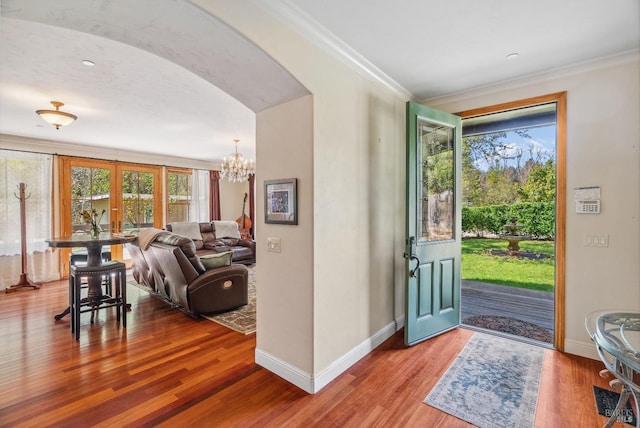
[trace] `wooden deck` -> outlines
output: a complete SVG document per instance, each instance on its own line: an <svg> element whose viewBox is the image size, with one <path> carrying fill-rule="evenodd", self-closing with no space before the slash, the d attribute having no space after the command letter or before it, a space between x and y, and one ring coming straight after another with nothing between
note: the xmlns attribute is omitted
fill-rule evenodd
<svg viewBox="0 0 640 428"><path fill-rule="evenodd" d="M474 316L487 315L507 317L531 323L547 329L552 333L554 332L554 294L550 292L538 291L472 281L462 280L461 289L461 320Z"/></svg>

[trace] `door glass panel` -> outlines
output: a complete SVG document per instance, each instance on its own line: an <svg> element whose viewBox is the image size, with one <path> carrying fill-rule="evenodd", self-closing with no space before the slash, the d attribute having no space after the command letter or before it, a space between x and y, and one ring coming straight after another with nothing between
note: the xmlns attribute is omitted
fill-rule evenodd
<svg viewBox="0 0 640 428"><path fill-rule="evenodd" d="M138 229L146 227L153 227L154 223L154 174L150 172L129 171L125 170L121 173L122 179L122 226L121 230L124 232L131 232Z"/></svg>
<svg viewBox="0 0 640 428"><path fill-rule="evenodd" d="M110 205L111 201L110 184L111 173L109 169L73 166L71 169L71 209L72 229L73 233L85 233L89 230L89 226L83 218L82 213L84 211L91 212L95 209L98 214L102 230L109 231L110 215ZM104 214L100 215L103 211L104 209Z"/></svg>
<svg viewBox="0 0 640 428"><path fill-rule="evenodd" d="M455 219L455 202L454 128L447 125L432 122L419 117L417 121L418 155L417 182L418 201L417 224L418 242L428 242L448 240L454 239Z"/></svg>
<svg viewBox="0 0 640 428"><path fill-rule="evenodd" d="M169 171L167 175L168 201L167 218L167 223L178 222L185 222L189 221L189 212L192 193L192 173L173 172Z"/></svg>

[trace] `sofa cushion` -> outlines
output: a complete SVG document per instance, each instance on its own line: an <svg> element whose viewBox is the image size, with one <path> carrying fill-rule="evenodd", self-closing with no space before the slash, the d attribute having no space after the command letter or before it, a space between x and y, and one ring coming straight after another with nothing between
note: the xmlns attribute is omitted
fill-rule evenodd
<svg viewBox="0 0 640 428"><path fill-rule="evenodd" d="M200 256L200 259L202 263L207 270L231 265L231 262L233 253L234 252L230 251L225 252Z"/></svg>
<svg viewBox="0 0 640 428"><path fill-rule="evenodd" d="M240 245L238 243L239 239L233 238L222 238L220 239L216 239L215 244L217 246L227 246L232 247Z"/></svg>
<svg viewBox="0 0 640 428"><path fill-rule="evenodd" d="M214 231L216 239L227 238L233 238L240 239L241 237L238 228L238 224L234 221L212 221L214 227Z"/></svg>
<svg viewBox="0 0 640 428"><path fill-rule="evenodd" d="M199 223L195 222L175 222L171 224L171 229L173 233L187 237L193 240L203 240L201 233Z"/></svg>

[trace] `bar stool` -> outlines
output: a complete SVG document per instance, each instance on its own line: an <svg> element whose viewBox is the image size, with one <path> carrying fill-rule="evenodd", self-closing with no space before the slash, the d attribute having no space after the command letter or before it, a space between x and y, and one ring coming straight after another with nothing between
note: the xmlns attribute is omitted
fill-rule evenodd
<svg viewBox="0 0 640 428"><path fill-rule="evenodd" d="M86 266L88 258L87 250L83 248L84 249L76 249L71 252L69 256L69 266ZM101 262L103 263L111 261L111 250L101 250ZM109 287L111 283L110 281L103 281L103 284L106 288L105 293L111 295L113 291Z"/></svg>
<svg viewBox="0 0 640 428"><path fill-rule="evenodd" d="M96 266L70 266L69 283L69 303L71 318L71 330L75 335L75 339L79 341L80 314L91 311L91 321L93 324L95 312L99 309L116 306L116 320L120 321L122 311L122 326L126 329L126 267L124 263L116 261L109 261ZM88 296L81 299L82 278L86 278L89 286ZM114 290L116 294L102 294L102 281L108 282L107 290ZM92 287L92 281L100 281L97 286Z"/></svg>

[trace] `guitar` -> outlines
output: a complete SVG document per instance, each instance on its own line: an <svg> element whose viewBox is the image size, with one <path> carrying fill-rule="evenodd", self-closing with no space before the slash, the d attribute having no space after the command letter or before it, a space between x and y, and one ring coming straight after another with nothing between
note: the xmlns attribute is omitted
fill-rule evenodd
<svg viewBox="0 0 640 428"><path fill-rule="evenodd" d="M252 225L252 221L249 217L245 215L245 208L248 195L249 194L245 193L243 202L242 211L242 215L235 221L237 222L241 238L244 239L252 239L249 231Z"/></svg>

